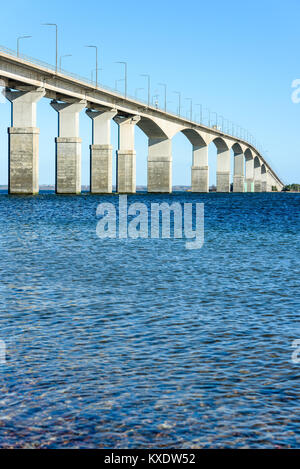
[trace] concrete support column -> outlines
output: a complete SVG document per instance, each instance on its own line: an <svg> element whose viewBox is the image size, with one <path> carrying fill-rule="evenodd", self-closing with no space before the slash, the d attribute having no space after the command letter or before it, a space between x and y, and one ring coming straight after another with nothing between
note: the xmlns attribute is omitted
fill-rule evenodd
<svg viewBox="0 0 300 469"><path fill-rule="evenodd" d="M253 157L246 157L245 167L246 169L245 180L246 178L245 184L246 192L254 192L254 161Z"/></svg>
<svg viewBox="0 0 300 469"><path fill-rule="evenodd" d="M228 149L219 149L218 147L217 156L217 192L226 192L224 193L230 192L230 150Z"/></svg>
<svg viewBox="0 0 300 469"><path fill-rule="evenodd" d="M244 175L245 162L243 153L239 153L234 155L234 169L233 188L233 192L245 192Z"/></svg>
<svg viewBox="0 0 300 469"><path fill-rule="evenodd" d="M192 192L200 192L205 193L209 192L209 177L208 154L208 146L203 146L201 147L193 145L193 164L191 170L191 186Z"/></svg>
<svg viewBox="0 0 300 469"><path fill-rule="evenodd" d="M92 120L92 145L90 145L90 189L91 193L112 193L112 156L111 133L111 119L115 117L117 113L117 110L105 111L99 111L87 110L86 113Z"/></svg>
<svg viewBox="0 0 300 469"><path fill-rule="evenodd" d="M172 140L165 138L149 138L148 145L148 157L147 180L147 186L148 192L159 193L172 193Z"/></svg>
<svg viewBox="0 0 300 469"><path fill-rule="evenodd" d="M266 176L267 181L266 186L266 190L267 192L271 192L272 190L272 177L269 170L267 170L267 178Z"/></svg>
<svg viewBox="0 0 300 469"><path fill-rule="evenodd" d="M262 192L262 185L261 181L257 180L255 180L254 183L254 192Z"/></svg>
<svg viewBox="0 0 300 469"><path fill-rule="evenodd" d="M140 116L128 117L130 118L115 117L114 119L117 123L119 127L119 148L117 152L117 192L122 193L136 193L136 152L134 149L134 131L136 123L140 120Z"/></svg>
<svg viewBox="0 0 300 469"><path fill-rule="evenodd" d="M8 128L9 142L9 177L8 190L10 194L37 194L39 191L39 180L38 176L39 166L39 130L36 126L36 103L45 95L45 91L42 87L38 89L29 91L12 91L6 90L5 95L11 103L11 127Z"/></svg>
<svg viewBox="0 0 300 469"><path fill-rule="evenodd" d="M69 103L59 103L52 100L51 105L58 113L58 136L55 140L56 144L56 193L61 194L81 194L81 138L79 138L79 113L86 105L85 101Z"/></svg>
<svg viewBox="0 0 300 469"><path fill-rule="evenodd" d="M271 190L270 179L269 170L267 170L266 173L266 192L270 192Z"/></svg>
<svg viewBox="0 0 300 469"><path fill-rule="evenodd" d="M254 192L261 192L262 190L262 186L261 171L261 167L259 162L255 161L254 162Z"/></svg>
<svg viewBox="0 0 300 469"><path fill-rule="evenodd" d="M265 167L262 167L261 178L261 192L267 192L267 171Z"/></svg>

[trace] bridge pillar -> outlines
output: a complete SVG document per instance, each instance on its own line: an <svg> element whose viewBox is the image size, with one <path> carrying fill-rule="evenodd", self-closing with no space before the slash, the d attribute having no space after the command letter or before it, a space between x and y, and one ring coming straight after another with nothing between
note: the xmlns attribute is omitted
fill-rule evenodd
<svg viewBox="0 0 300 469"><path fill-rule="evenodd" d="M117 113L117 110L105 111L94 111L90 109L85 112L92 120L92 145L90 145L90 189L91 193L112 193L112 158L111 131L111 119L115 117Z"/></svg>
<svg viewBox="0 0 300 469"><path fill-rule="evenodd" d="M267 170L265 166L266 165L262 165L261 170L261 192L267 192Z"/></svg>
<svg viewBox="0 0 300 469"><path fill-rule="evenodd" d="M266 190L267 192L271 192L272 190L272 178L269 170L267 170L266 185Z"/></svg>
<svg viewBox="0 0 300 469"><path fill-rule="evenodd" d="M172 193L172 142L170 139L158 138L149 138L148 147L148 158L147 181L147 188L148 192L159 193Z"/></svg>
<svg viewBox="0 0 300 469"><path fill-rule="evenodd" d="M5 95L7 99L11 102L11 111L12 115L11 122L11 127L8 128L9 142L9 179L8 190L10 194L35 194L39 192L39 181L38 174L39 164L38 160L39 154L39 130L36 126L36 103L45 95L45 91L42 87L37 89L29 91L10 91L6 90Z"/></svg>
<svg viewBox="0 0 300 469"><path fill-rule="evenodd" d="M254 192L262 192L262 182L258 180L255 180L254 183Z"/></svg>
<svg viewBox="0 0 300 469"><path fill-rule="evenodd" d="M58 136L55 140L56 144L56 193L61 194L81 194L81 138L79 138L79 113L86 105L85 101L69 103L59 103L52 100L51 105L58 113Z"/></svg>
<svg viewBox="0 0 300 469"><path fill-rule="evenodd" d="M246 175L245 188L246 192L254 192L254 160L252 156L248 157L246 155L246 161L245 165L246 171Z"/></svg>
<svg viewBox="0 0 300 469"><path fill-rule="evenodd" d="M117 192L122 193L136 193L136 152L134 149L134 135L135 125L140 119L139 115L127 118L117 116L114 119L117 123L119 127L119 148L117 152Z"/></svg>
<svg viewBox="0 0 300 469"><path fill-rule="evenodd" d="M245 192L244 175L244 168L245 166L244 155L243 153L239 153L234 155L234 167L233 188L233 192Z"/></svg>
<svg viewBox="0 0 300 469"><path fill-rule="evenodd" d="M262 190L262 185L261 170L261 166L259 161L257 157L255 157L254 162L254 192L261 192Z"/></svg>
<svg viewBox="0 0 300 469"><path fill-rule="evenodd" d="M206 193L209 192L209 177L208 154L208 147L204 146L200 147L200 146L193 145L193 164L191 170L191 183L192 181L191 188L192 192Z"/></svg>
<svg viewBox="0 0 300 469"><path fill-rule="evenodd" d="M217 153L217 192L226 192L224 193L230 192L230 149L217 148Z"/></svg>

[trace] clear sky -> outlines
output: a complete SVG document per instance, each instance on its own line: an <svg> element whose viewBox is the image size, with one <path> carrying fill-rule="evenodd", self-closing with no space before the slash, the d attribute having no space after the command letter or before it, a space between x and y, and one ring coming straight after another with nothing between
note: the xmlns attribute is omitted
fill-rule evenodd
<svg viewBox="0 0 300 469"><path fill-rule="evenodd" d="M121 60L128 61L128 89L132 96L139 87L139 96L146 98L146 79L139 75L149 73L151 77L151 95L159 94L162 105L162 88L158 86L159 82L167 83L169 107L176 112L177 98L173 91L181 91L186 114L189 108L188 98L193 98L194 104L200 103L245 128L258 139L267 151L266 155L285 183L300 182L300 105L292 102L292 82L300 77L300 0L254 0L243 2L239 0L189 1L166 0L136 1L61 1L53 0L49 2L15 0L9 14L2 8L1 35L0 44L15 50L18 35L32 35L32 39L21 41L21 52L53 64L55 60L55 42L54 29L42 26L43 22L59 23L59 55L73 54L63 60L63 68L89 78L94 66L94 50L84 48L84 44L98 44L100 54L101 82L113 88L116 80L123 77L122 67L114 62ZM38 125L40 129L40 183L54 183L54 140L57 130L57 115L46 98L38 103ZM190 184L191 145L181 133L173 138L173 184ZM10 103L0 103L0 184L7 184L7 128L10 124ZM82 139L82 184L89 184L89 146L91 138L91 121L83 112L80 118L80 132ZM146 184L147 139L140 129L136 129L137 173L137 184ZM211 183L215 182L216 151L212 144L209 152ZM117 139L116 124L112 126L112 143L116 147ZM123 82L118 82L120 90Z"/></svg>

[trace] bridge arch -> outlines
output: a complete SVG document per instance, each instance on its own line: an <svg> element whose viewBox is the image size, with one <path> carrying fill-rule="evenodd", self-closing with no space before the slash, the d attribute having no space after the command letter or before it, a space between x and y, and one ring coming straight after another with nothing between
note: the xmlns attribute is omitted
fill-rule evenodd
<svg viewBox="0 0 300 469"><path fill-rule="evenodd" d="M230 180L231 164L230 149L230 145L228 141L220 137L217 137L212 140L217 150L216 178L217 192L226 192L224 193L230 192Z"/></svg>
<svg viewBox="0 0 300 469"><path fill-rule="evenodd" d="M141 117L138 123L137 121L137 126L144 132L149 139L164 139L168 138L168 136L161 126L160 127L156 121L147 117L141 116Z"/></svg>
<svg viewBox="0 0 300 469"><path fill-rule="evenodd" d="M182 129L181 132L183 133L193 146L193 147L200 148L208 145L207 144L206 142L199 132L194 129Z"/></svg>
<svg viewBox="0 0 300 469"><path fill-rule="evenodd" d="M187 127L179 126L173 128L172 136L173 154L173 161L176 162L176 174L173 170L173 175L177 174L180 178L182 174L189 175L191 170L191 182L192 190L196 192L208 192L208 154L207 143L203 134L197 130ZM192 165L190 159L182 158L182 152L185 154L191 151L192 155ZM190 185L190 181L185 177L185 183ZM178 166L180 167L181 173L178 172Z"/></svg>
<svg viewBox="0 0 300 469"><path fill-rule="evenodd" d="M253 153L251 149L250 148L246 148L245 153L244 151L245 157L248 160L255 158L253 156Z"/></svg>
<svg viewBox="0 0 300 469"><path fill-rule="evenodd" d="M191 187L193 192L209 192L209 177L208 154L208 147L207 142L204 138L204 136L194 129L182 129L181 132L189 141L192 145L192 156L191 179Z"/></svg>
<svg viewBox="0 0 300 469"><path fill-rule="evenodd" d="M192 146L192 191L196 186L197 192L208 192L208 151L207 142L204 135L198 131L194 129L175 124L170 124L162 126L156 122L142 118L137 125L145 132L149 139L148 144L148 192L171 192L172 176L172 163L173 159L172 150L172 145L174 137L183 134Z"/></svg>
<svg viewBox="0 0 300 469"><path fill-rule="evenodd" d="M243 153L243 149L241 145L237 142L235 142L231 147L235 155L237 154L238 155Z"/></svg>
<svg viewBox="0 0 300 469"><path fill-rule="evenodd" d="M172 144L170 136L170 130L167 124L164 124L157 119L143 116L141 115L137 125L148 138L147 176L147 188L148 192L153 192L172 193Z"/></svg>
<svg viewBox="0 0 300 469"><path fill-rule="evenodd" d="M220 192L230 192L230 142L220 137L215 137L208 133L200 132L194 129L186 128L180 128L175 134L180 132L183 133L193 146L193 162L191 170L191 186L193 192L209 192L209 174L208 151L210 144L213 143L217 151L217 163L216 167L217 177L217 190Z"/></svg>
<svg viewBox="0 0 300 469"><path fill-rule="evenodd" d="M165 176L171 165L171 143L169 138L167 125L159 119L149 116L139 115L136 124L138 132L136 132L136 139L143 151L136 159L136 171L140 178L142 173L142 184L145 184L145 163L147 167L146 172L147 188L149 192L171 192L172 190L171 182ZM147 144L145 141L145 136L147 139ZM147 164L145 161L145 156L147 159Z"/></svg>

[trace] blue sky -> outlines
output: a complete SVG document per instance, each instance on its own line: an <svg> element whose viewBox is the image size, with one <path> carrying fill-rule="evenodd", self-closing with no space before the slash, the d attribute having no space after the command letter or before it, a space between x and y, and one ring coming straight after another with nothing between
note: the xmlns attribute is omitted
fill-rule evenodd
<svg viewBox="0 0 300 469"><path fill-rule="evenodd" d="M167 82L169 107L176 110L176 95L172 92L180 89L186 113L190 105L185 98L193 98L194 103L200 103L249 130L267 151L266 155L285 183L300 182L300 105L291 102L292 81L300 77L300 4L299 0L255 0L244 2L233 0L211 2L195 0L182 2L172 0L144 2L133 0L129 2L117 0L113 2L93 1L54 1L48 2L15 0L11 12L2 16L0 44L16 50L16 36L26 34L34 36L21 42L21 52L53 64L55 60L54 30L40 25L45 21L59 24L59 55L73 54L64 61L64 69L88 77L94 67L94 50L84 48L84 44L98 44L101 66L101 82L114 88L116 80L123 77L122 67L116 61L125 59L128 63L128 85L130 94L134 95L137 88L143 87L139 95L146 99L146 81L140 74L151 74L152 95L159 93L162 101L162 89L158 86L159 82ZM38 105L38 125L40 129L40 183L54 183L54 140L57 130L57 115L44 98ZM181 133L173 139L173 184L190 184L191 145ZM1 103L0 108L0 184L7 184L7 130L10 120L10 103ZM82 143L82 183L89 184L89 146L91 138L91 121L83 112L80 119ZM137 184L146 184L147 137L136 128ZM212 144L209 151L210 183L215 182L216 150ZM112 142L116 147L118 131L113 123Z"/></svg>

